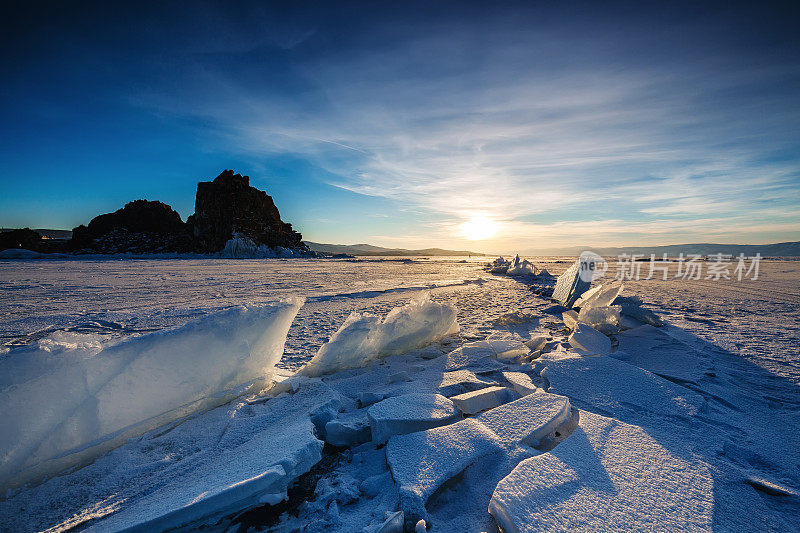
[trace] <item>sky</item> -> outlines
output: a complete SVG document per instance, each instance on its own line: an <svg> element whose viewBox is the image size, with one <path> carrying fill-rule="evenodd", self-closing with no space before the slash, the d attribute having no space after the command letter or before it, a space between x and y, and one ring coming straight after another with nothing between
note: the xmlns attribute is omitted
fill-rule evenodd
<svg viewBox="0 0 800 533"><path fill-rule="evenodd" d="M753 244L800 240L800 9L787 3L642 2L385 2L11 2L0 7L0 67L0 227L71 228L138 198L167 202L185 218L193 212L196 185L229 168L251 177L251 184L272 194L283 218L314 242L528 252L575 246L617 246L715 242Z"/></svg>

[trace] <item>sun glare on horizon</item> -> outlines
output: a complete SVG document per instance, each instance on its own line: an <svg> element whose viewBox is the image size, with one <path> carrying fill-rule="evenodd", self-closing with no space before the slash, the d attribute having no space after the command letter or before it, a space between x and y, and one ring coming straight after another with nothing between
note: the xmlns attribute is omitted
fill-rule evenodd
<svg viewBox="0 0 800 533"><path fill-rule="evenodd" d="M497 223L489 217L484 215L473 215L469 220L462 224L461 229L462 235L469 240L484 240L493 237L497 232Z"/></svg>

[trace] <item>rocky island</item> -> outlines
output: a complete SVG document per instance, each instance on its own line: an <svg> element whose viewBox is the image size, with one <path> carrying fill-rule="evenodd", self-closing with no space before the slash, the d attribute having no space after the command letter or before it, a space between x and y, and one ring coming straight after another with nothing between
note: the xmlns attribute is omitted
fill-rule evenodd
<svg viewBox="0 0 800 533"><path fill-rule="evenodd" d="M224 257L271 257L305 255L314 255L302 241L302 235L293 229L291 224L283 221L271 196L249 184L249 177L225 170L212 181L198 182L194 213L184 222L176 211L163 202L140 199L128 203L117 211L96 216L86 225L81 225L73 229L71 239L57 243L28 228L3 234L2 248L22 248L38 252L63 252L79 254L153 254L176 253L218 254Z"/></svg>

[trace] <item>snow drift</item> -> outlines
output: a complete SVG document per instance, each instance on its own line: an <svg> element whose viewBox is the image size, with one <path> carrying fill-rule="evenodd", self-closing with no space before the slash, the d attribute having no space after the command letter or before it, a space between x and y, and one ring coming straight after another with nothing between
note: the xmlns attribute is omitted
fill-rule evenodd
<svg viewBox="0 0 800 533"><path fill-rule="evenodd" d="M431 301L428 293L424 293L412 299L406 306L393 308L382 321L379 315L351 313L342 326L299 373L308 376L318 376L335 372L344 369L360 367L373 360L418 349L458 331L456 306L449 304L441 304Z"/></svg>
<svg viewBox="0 0 800 533"><path fill-rule="evenodd" d="M182 326L127 340L100 351L79 351L70 353L59 359L47 354L50 365L38 364L41 353L8 353L0 362L0 375L4 375L0 397L0 424L4 429L0 438L0 489L11 488L90 460L136 435L198 410L211 408L229 401L252 386L265 383L282 354L288 330L303 301L300 297L276 303L236 307L195 320ZM20 357L30 358L33 368L20 363Z"/></svg>

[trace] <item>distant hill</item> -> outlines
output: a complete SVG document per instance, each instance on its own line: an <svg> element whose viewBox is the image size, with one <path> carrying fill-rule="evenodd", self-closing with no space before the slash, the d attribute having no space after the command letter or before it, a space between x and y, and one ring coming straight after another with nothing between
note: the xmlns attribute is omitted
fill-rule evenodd
<svg viewBox="0 0 800 533"><path fill-rule="evenodd" d="M652 254L661 255L666 253L670 256L676 256L682 253L687 254L710 255L718 253L736 255L743 254L750 256L760 253L762 257L779 257L800 256L800 241L796 242L789 242L759 245L716 244L708 243L703 243L647 247L635 247L605 248L596 251L602 255L637 254Z"/></svg>
<svg viewBox="0 0 800 533"><path fill-rule="evenodd" d="M414 250L398 248L387 248L366 244L344 245L317 243L304 241L307 246L313 251L326 253L339 254L346 254L358 256L481 256L486 255L478 252L449 250L437 248L420 249Z"/></svg>
<svg viewBox="0 0 800 533"><path fill-rule="evenodd" d="M34 230L44 237L49 239L53 239L68 240L72 237L72 230L54 229L50 229L36 228ZM0 232L12 231L17 228L0 228Z"/></svg>
<svg viewBox="0 0 800 533"><path fill-rule="evenodd" d="M727 244L699 243L655 246L609 247L601 248L589 246L568 248L555 250L541 250L526 255L576 255L585 250L590 250L606 257L624 254L641 254L647 256L653 254L660 256L665 253L670 257L675 257L682 253L686 254L711 255L719 253L737 256L742 253L748 256L752 256L759 252L762 257L800 257L800 241L754 245Z"/></svg>

